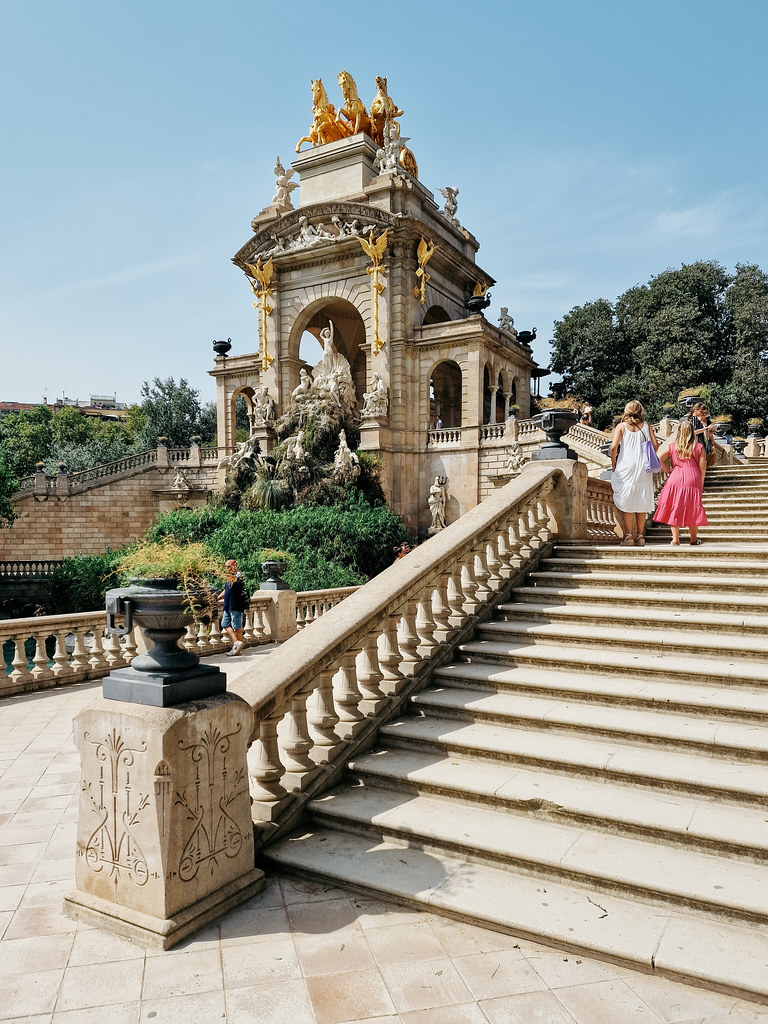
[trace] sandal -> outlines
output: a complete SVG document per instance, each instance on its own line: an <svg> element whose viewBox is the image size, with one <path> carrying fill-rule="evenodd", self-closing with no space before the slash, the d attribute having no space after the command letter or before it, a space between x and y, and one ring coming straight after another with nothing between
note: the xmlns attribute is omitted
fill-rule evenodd
<svg viewBox="0 0 768 1024"><path fill-rule="evenodd" d="M640 535L635 538L635 545L638 546L645 546L646 541L645 540L644 536Z"/></svg>
<svg viewBox="0 0 768 1024"><path fill-rule="evenodd" d="M634 538L630 535L628 535L620 542L620 546L634 546Z"/></svg>
<svg viewBox="0 0 768 1024"><path fill-rule="evenodd" d="M692 540L690 541L690 545L693 546L700 546L703 542L699 539L694 540L696 541Z"/></svg>

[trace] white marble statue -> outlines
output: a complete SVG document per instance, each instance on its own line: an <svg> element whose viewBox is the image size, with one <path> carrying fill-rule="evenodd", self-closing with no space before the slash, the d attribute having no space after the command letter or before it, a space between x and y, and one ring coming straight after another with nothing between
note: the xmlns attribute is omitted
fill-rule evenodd
<svg viewBox="0 0 768 1024"><path fill-rule="evenodd" d="M336 406L346 415L353 415L356 406L354 384L348 360L335 349L333 341L334 327L330 320L329 325L320 331L320 340L323 347L323 356L320 362L315 368L311 396Z"/></svg>
<svg viewBox="0 0 768 1024"><path fill-rule="evenodd" d="M445 206L444 210L440 211L446 218L450 222L458 226L459 223L456 217L457 207L457 197L460 189L447 186L444 188L438 188L438 190L443 196L445 200Z"/></svg>
<svg viewBox="0 0 768 1024"><path fill-rule="evenodd" d="M447 478L436 476L433 483L430 488L428 503L431 516L431 524L428 533L433 534L445 528L446 524L445 514L446 500L446 488Z"/></svg>
<svg viewBox="0 0 768 1024"><path fill-rule="evenodd" d="M339 446L334 457L333 477L340 483L353 483L359 475L360 471L359 460L356 454L348 447L345 430L341 429L339 436Z"/></svg>
<svg viewBox="0 0 768 1024"><path fill-rule="evenodd" d="M517 336L517 331L514 325L514 319L508 315L508 307L501 307L500 315L498 325L499 329L506 332Z"/></svg>
<svg viewBox="0 0 768 1024"><path fill-rule="evenodd" d="M304 444L305 433L303 429L299 429L292 444L286 449L286 458L297 463L302 463L306 461L307 455Z"/></svg>
<svg viewBox="0 0 768 1024"><path fill-rule="evenodd" d="M177 490L189 490L191 486L187 477L185 468L179 468L176 473L172 486L172 489Z"/></svg>
<svg viewBox="0 0 768 1024"><path fill-rule="evenodd" d="M387 414L387 390L386 385L377 371L373 372L371 386L371 392L364 392L363 399L362 418L372 418L385 417Z"/></svg>
<svg viewBox="0 0 768 1024"><path fill-rule="evenodd" d="M291 399L292 403L303 404L309 398L313 383L313 377L305 367L302 367L300 371L300 380L299 384L292 393Z"/></svg>
<svg viewBox="0 0 768 1024"><path fill-rule="evenodd" d="M222 458L217 465L218 469L224 468L230 471L237 471L241 466L249 462L258 463L261 461L260 450L260 444L257 438L252 434L247 440L236 444L235 449L231 454Z"/></svg>
<svg viewBox="0 0 768 1024"><path fill-rule="evenodd" d="M516 475L521 471L524 461L522 450L520 444L515 440L509 445L507 458L505 466L506 470L511 474Z"/></svg>
<svg viewBox="0 0 768 1024"><path fill-rule="evenodd" d="M254 421L256 424L268 427L272 427L276 419L276 404L274 399L270 394L267 386L258 389L255 396L254 409Z"/></svg>
<svg viewBox="0 0 768 1024"><path fill-rule="evenodd" d="M278 155L276 159L276 164L274 169L276 193L272 200L273 204L284 208L293 209L290 193L295 189L299 187L298 183L289 181L295 172L294 168L287 172L283 166Z"/></svg>
<svg viewBox="0 0 768 1024"><path fill-rule="evenodd" d="M343 221L338 215L334 215L331 219L332 224L336 227L339 238L346 237L355 237L360 235L360 227L359 222L356 218L351 221Z"/></svg>

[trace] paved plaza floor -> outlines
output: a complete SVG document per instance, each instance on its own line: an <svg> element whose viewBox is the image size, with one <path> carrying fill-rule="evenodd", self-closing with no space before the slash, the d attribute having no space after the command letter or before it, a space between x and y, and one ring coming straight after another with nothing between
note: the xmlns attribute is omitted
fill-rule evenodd
<svg viewBox="0 0 768 1024"><path fill-rule="evenodd" d="M324 1024L563 1024L738 1024L768 1021L768 1007L656 978L532 942L358 896L353 892L283 877L272 878L261 894L170 952L157 952L70 920L61 913L62 897L73 888L79 763L71 734L72 718L99 693L100 683L0 699L0 1021L20 1024ZM236 659L215 658L231 677L257 664L262 648Z"/></svg>

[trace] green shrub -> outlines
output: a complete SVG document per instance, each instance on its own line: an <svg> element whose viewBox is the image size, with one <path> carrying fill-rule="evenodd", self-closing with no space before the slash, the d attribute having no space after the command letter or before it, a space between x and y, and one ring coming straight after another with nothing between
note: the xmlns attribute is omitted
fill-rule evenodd
<svg viewBox="0 0 768 1024"><path fill-rule="evenodd" d="M51 574L43 604L47 614L66 614L98 610L104 608L106 590L119 585L116 566L123 551L108 550L102 555L79 555L65 559Z"/></svg>

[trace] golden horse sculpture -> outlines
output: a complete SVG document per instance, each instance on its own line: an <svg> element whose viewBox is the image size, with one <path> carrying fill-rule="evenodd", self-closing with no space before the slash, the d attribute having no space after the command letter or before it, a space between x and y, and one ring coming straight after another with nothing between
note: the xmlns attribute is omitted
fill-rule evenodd
<svg viewBox="0 0 768 1024"><path fill-rule="evenodd" d="M392 120L399 138L400 132L400 126L396 119L403 115L404 111L398 108L387 92L387 76L376 76L377 93L370 106L371 137L378 147L383 147L385 143L385 125L388 120Z"/></svg>
<svg viewBox="0 0 768 1024"><path fill-rule="evenodd" d="M371 122L364 103L359 97L356 84L349 72L344 70L337 77L345 102L338 112L338 122L340 127L346 127L349 135L353 135L362 132L371 136ZM342 125L342 119L346 123Z"/></svg>
<svg viewBox="0 0 768 1024"><path fill-rule="evenodd" d="M349 130L344 128L339 122L334 105L328 99L326 91L321 79L311 80L313 104L313 119L309 135L301 138L296 146L296 153L299 154L303 142L310 142L315 147L344 138L349 134Z"/></svg>

